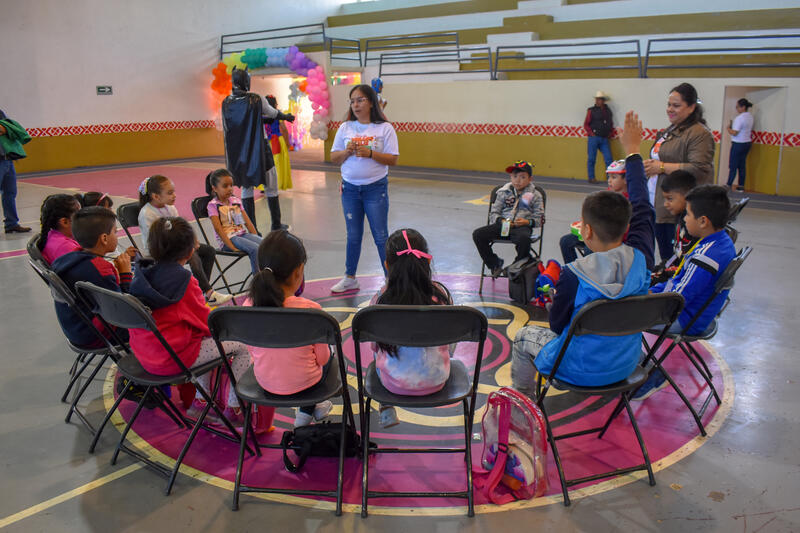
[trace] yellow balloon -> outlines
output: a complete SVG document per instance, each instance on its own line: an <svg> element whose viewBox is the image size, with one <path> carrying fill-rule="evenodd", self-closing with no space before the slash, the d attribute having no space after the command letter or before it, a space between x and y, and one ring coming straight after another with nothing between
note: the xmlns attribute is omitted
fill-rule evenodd
<svg viewBox="0 0 800 533"><path fill-rule="evenodd" d="M235 66L238 69L246 69L246 64L242 62L242 57L244 54L244 52L237 52L226 57L221 61L227 66L227 72L230 74Z"/></svg>

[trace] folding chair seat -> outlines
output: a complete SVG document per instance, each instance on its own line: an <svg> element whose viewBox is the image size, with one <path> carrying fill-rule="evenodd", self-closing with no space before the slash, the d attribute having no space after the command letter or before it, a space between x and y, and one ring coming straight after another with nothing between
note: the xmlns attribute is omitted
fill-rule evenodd
<svg viewBox="0 0 800 533"><path fill-rule="evenodd" d="M202 220L209 218L208 211L208 204L211 200L211 196L202 196L194 199L191 204L191 209L205 243L210 246L215 247L216 250L215 263L220 273L210 284L215 287L221 279L225 288L229 294L235 294L231 287L238 287L238 292L243 291L252 273L248 268L248 273L243 281L231 284L227 280L225 273L241 260L249 258L247 254L241 251L236 252L221 250L212 244L202 224ZM218 259L221 256L234 259L223 269Z"/></svg>
<svg viewBox="0 0 800 533"><path fill-rule="evenodd" d="M688 324L678 334L667 332L666 336L671 342L659 357L655 357L655 352L650 351L647 342L643 338L643 343L646 350L654 355L651 360L654 367L660 369L669 383L690 411L703 437L707 435L702 419L713 397L719 406L721 399L713 383L713 375L706 362L694 346L693 342L712 339L718 330L718 322L722 312L726 309L730 299L728 298L716 316L705 330L699 334L691 335L687 333L712 302L721 294L730 290L733 286L735 274L752 251L752 247L744 247L729 264L720 276L715 284L713 292ZM695 408L668 372L661 365L677 346L704 380L709 391L699 410Z"/></svg>
<svg viewBox="0 0 800 533"><path fill-rule="evenodd" d="M209 372L230 367L227 358L222 357L190 369L186 367L160 332L149 310L133 296L108 290L87 282L77 282L76 287L78 294L93 304L95 311L106 324L127 329L144 329L150 331L158 340L181 371L167 376L153 374L146 371L127 345L119 344L119 339L114 339L118 344L113 347L117 352L117 366L120 373L132 383L146 388L123 432L111 460L111 464L115 464L120 451L124 451L168 478L165 494L169 495L182 462L200 428L234 442L239 442L239 434L214 400L220 384L221 373L217 372L212 391L207 391L196 379ZM125 438L151 394L155 394L164 403L165 411L180 428L193 428L171 470L124 445ZM169 398L160 393L160 387L168 385L180 385L192 382L207 404L195 422L186 417ZM207 414L212 407L230 434L203 424ZM106 415L103 425L109 420L122 401L128 396L130 388L126 387ZM99 435L93 441L90 451L95 448Z"/></svg>
<svg viewBox="0 0 800 533"><path fill-rule="evenodd" d="M129 241L134 248L141 253L141 251L129 230L130 228L139 226L138 218L141 207L138 202L133 202L129 203L123 204L117 208L117 217Z"/></svg>
<svg viewBox="0 0 800 533"><path fill-rule="evenodd" d="M237 464L232 509L237 511L240 492L255 492L336 497L336 515L341 515L344 459L346 430L341 432L336 491L302 490L248 486L241 483L245 447L248 435L252 434L256 453L261 456L260 448L281 449L281 444L258 444L251 425L253 405L269 407L293 407L316 404L340 395L343 403L342 425L356 428L347 385L346 366L342 350L342 340L338 322L331 315L317 309L231 307L214 309L209 316L209 328L222 353L221 341L236 341L252 346L271 348L285 348L305 346L319 343L334 346L338 373L331 368L323 382L311 390L289 395L276 395L265 391L256 380L252 365L238 381L230 373L230 378L245 413L245 421L240 443L240 449Z"/></svg>
<svg viewBox="0 0 800 533"><path fill-rule="evenodd" d="M541 256L543 241L543 236L545 221L545 215L543 215L540 226L533 228L530 241L531 251L537 259ZM490 222L491 208L497 196L498 190L506 184L502 184L493 188L490 194L489 208L487 214L487 225ZM543 201L543 205L546 212L547 198L547 193L541 186L534 184L535 189L541 194ZM486 265L482 262L481 272L481 276L479 288L479 294L482 294L483 283L486 276ZM489 242L493 246L498 243L514 245L509 238L500 237ZM534 251L534 245L538 242L538 249ZM505 277L504 273L501 277Z"/></svg>
<svg viewBox="0 0 800 533"><path fill-rule="evenodd" d="M684 302L683 297L676 293L635 296L614 300L597 300L584 305L573 319L564 342L549 375L537 374L537 403L544 416L548 439L551 445L561 484L564 506L570 506L568 488L582 483L642 470L647 471L651 487L656 483L645 444L629 402L631 394L647 380L650 368L638 365L625 380L604 386L580 386L556 377L560 365L570 343L574 337L590 334L609 337L624 336L643 332L654 326L666 324L652 348L653 352L659 348L666 336L666 331L682 310ZM626 409L641 450L644 462L637 465L571 479L566 478L556 441L597 433L597 438L602 438L613 420L622 408ZM616 406L603 426L558 435L554 435L545 404L546 396L551 387L581 395L592 396L620 396Z"/></svg>
<svg viewBox="0 0 800 533"><path fill-rule="evenodd" d="M377 305L358 310L352 321L352 336L355 348L362 440L362 517L368 516L368 498L385 497L439 497L468 499L468 516L474 516L471 445L476 396L488 326L486 315L473 308L464 306L412 306ZM429 347L446 345L458 342L476 342L477 353L474 371L471 376L463 363L451 358L450 376L441 391L427 396L405 396L393 394L382 386L373 360L364 372L360 344L364 342L374 342L397 346ZM370 447L370 407L373 400L381 404L411 408L430 408L461 403L464 417L464 448L406 448ZM446 492L390 492L369 490L369 453L456 453L464 455L467 483L466 490Z"/></svg>

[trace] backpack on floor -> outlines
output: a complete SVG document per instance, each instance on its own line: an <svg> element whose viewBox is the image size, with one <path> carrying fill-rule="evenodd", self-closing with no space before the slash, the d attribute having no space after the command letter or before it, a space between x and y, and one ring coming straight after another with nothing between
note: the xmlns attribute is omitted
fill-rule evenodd
<svg viewBox="0 0 800 533"><path fill-rule="evenodd" d="M537 259L531 258L527 258L516 261L507 267L509 297L515 302L525 305L531 302L536 295L536 281L540 272L538 266L541 262Z"/></svg>
<svg viewBox="0 0 800 533"><path fill-rule="evenodd" d="M475 479L475 486L483 489L488 499L498 505L508 503L517 499L528 499L543 495L548 487L547 467L547 441L543 415L537 406L526 396L511 388L503 387L488 396L487 407L482 420L482 435L484 446L481 460L483 468L488 472L478 474ZM496 489L501 483L508 488L510 492L500 492Z"/></svg>

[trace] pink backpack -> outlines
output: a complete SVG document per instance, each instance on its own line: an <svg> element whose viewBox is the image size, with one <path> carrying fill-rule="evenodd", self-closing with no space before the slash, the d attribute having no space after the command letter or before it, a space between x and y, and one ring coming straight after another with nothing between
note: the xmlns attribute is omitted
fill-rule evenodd
<svg viewBox="0 0 800 533"><path fill-rule="evenodd" d="M475 486L483 489L488 499L498 505L508 503L517 499L528 499L543 495L548 487L547 469L547 448L546 432L543 416L539 408L526 396L511 388L503 387L488 396L487 407L482 420L482 435L484 446L482 457L482 466L488 472L477 474L475 481ZM497 487L501 483L510 489L510 493L497 491Z"/></svg>

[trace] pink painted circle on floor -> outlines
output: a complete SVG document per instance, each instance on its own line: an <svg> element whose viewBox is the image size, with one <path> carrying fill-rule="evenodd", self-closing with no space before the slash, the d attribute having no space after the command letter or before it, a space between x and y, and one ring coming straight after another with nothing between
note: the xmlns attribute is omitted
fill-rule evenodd
<svg viewBox="0 0 800 533"><path fill-rule="evenodd" d="M546 321L546 314L541 308L517 306L509 301L506 280L486 278L482 296L478 294L479 276L466 274L443 274L436 277L449 288L456 303L473 306L486 313L491 324L481 374L474 433L480 433L480 418L489 392L510 384L510 346L518 329L528 323ZM634 402L633 408L655 470L661 470L697 449L704 442L690 413L673 389L667 386L643 402ZM379 454L370 459L370 491L459 491L466 486L465 464L461 455ZM640 464L643 458L626 413L614 420L603 439L590 435L558 442L562 461L568 478L586 476L613 468ZM382 446L457 446L463 443L463 417L460 405L433 409L397 410L402 424L387 430L380 429L373 413L371 440ZM243 471L244 485L332 490L336 486L336 459L310 458L299 475L285 471L280 451L265 450L262 458L246 456ZM201 430L187 455L181 472L219 486L232 489L239 446ZM359 276L360 291L334 295L329 292L336 279L307 281L304 296L318 302L342 324L348 372L354 376L354 355L348 327L354 313L367 304L383 282L383 276ZM583 397L564 392L553 396L547 405L556 435L601 426L617 402L597 397ZM156 460L171 467L189 433L180 429L159 410L142 412L133 429L133 444ZM465 513L465 500L433 498L383 498L370 500L371 514L456 515ZM733 399L733 387L728 366L706 343L695 345L714 376L713 381L723 402L719 407L713 399L703 418L710 438L726 417ZM701 405L709 389L687 358L676 348L664 365L695 406ZM549 489L545 497L498 506L489 503L482 490L475 489L476 512L493 512L561 502L561 494L557 471L550 452L548 465ZM355 512L360 510L362 469L359 457L345 460L344 510ZM647 491L646 472L585 484L569 491L573 499L636 482ZM327 498L259 494L266 499L306 506L333 508L333 503ZM294 410L278 410L275 417L276 430L260 437L263 442L279 442L284 430L290 429L294 419ZM463 343L453 355L464 362L470 370L474 367L475 347ZM472 449L474 468L479 468L484 443L473 438ZM106 381L106 407L113 402L113 370ZM126 421L136 405L125 400L119 410ZM354 378L349 389L355 411L358 407ZM250 495L241 497L244 504Z"/></svg>

